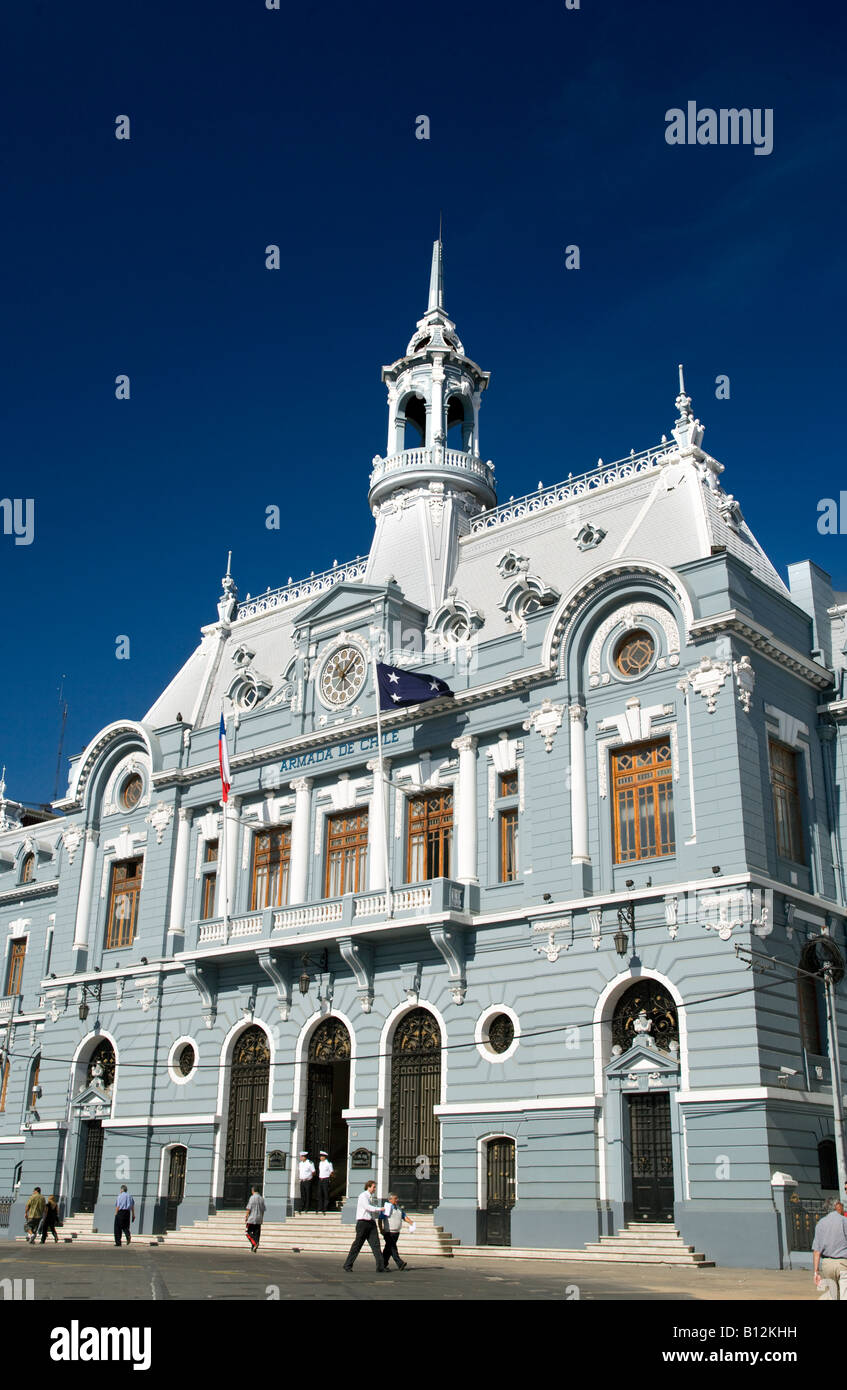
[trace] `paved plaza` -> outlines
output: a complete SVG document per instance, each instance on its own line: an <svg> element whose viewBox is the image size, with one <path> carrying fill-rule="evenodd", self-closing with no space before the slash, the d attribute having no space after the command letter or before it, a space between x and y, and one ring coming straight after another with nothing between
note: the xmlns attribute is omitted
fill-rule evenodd
<svg viewBox="0 0 847 1390"><path fill-rule="evenodd" d="M235 1300L239 1301L298 1300L468 1300L712 1301L716 1300L813 1301L817 1298L809 1271L767 1271L718 1268L706 1270L569 1263L536 1260L418 1257L405 1272L377 1275L367 1250L360 1256L352 1273L345 1273L338 1258L330 1255L259 1252L255 1257L246 1249L165 1250L135 1241L131 1246L60 1244L5 1246L0 1254L0 1279L32 1279L35 1300Z"/></svg>

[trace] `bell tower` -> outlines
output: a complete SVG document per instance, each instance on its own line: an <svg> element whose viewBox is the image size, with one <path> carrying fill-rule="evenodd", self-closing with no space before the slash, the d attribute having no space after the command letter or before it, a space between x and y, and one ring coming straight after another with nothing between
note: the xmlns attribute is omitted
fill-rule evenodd
<svg viewBox="0 0 847 1390"><path fill-rule="evenodd" d="M428 305L402 357L381 370L388 389L388 437L386 457L374 457L368 500L377 523L365 581L380 584L393 575L408 598L433 612L444 600L456 565L458 537L467 532L472 515L497 504L493 465L481 458L479 446L480 400L491 376L468 357L444 306L443 246L440 237L433 246Z"/></svg>

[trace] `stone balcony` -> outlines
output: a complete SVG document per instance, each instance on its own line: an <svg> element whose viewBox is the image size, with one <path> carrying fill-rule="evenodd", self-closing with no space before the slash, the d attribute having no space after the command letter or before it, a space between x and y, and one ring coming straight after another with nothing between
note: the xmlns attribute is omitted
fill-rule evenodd
<svg viewBox="0 0 847 1390"><path fill-rule="evenodd" d="M373 505L401 485L426 484L434 480L447 484L461 482L462 486L477 494L484 507L492 507L496 502L495 480L493 464L465 451L448 449L440 445L410 449L385 457L375 456L370 477L369 503Z"/></svg>
<svg viewBox="0 0 847 1390"><path fill-rule="evenodd" d="M273 907L232 916L226 924L221 917L192 922L186 930L185 951L206 951L243 942L247 946L267 943L278 946L306 935L346 936L352 929L371 923L380 924L390 920L399 924L419 918L436 919L479 909L477 901L470 903L470 896L478 897L478 891L449 879L437 879L422 883L400 886L391 890L391 916L389 920L387 895L384 890L320 900L298 905Z"/></svg>
<svg viewBox="0 0 847 1390"><path fill-rule="evenodd" d="M21 1011L22 1000L23 996L19 994L14 994L0 998L0 1025L7 1022L13 1017Z"/></svg>

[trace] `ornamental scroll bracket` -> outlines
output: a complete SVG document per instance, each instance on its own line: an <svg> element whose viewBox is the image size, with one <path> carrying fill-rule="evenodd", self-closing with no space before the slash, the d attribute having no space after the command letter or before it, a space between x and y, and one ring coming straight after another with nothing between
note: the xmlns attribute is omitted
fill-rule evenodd
<svg viewBox="0 0 847 1390"><path fill-rule="evenodd" d="M540 734L544 740L546 752L551 753L555 736L563 722L564 705L553 703L551 699L544 697L540 708L532 712L522 725L525 731L530 732L534 730Z"/></svg>
<svg viewBox="0 0 847 1390"><path fill-rule="evenodd" d="M356 941L349 937L338 939L338 947L343 960L353 972L358 990L358 997L363 1013L370 1013L374 998L374 978L373 949L365 943Z"/></svg>
<svg viewBox="0 0 847 1390"><path fill-rule="evenodd" d="M217 968L210 965L201 965L194 961L186 961L185 966L186 976L200 995L202 1012L206 1028L211 1029L215 1021L217 1010Z"/></svg>
<svg viewBox="0 0 847 1390"><path fill-rule="evenodd" d="M430 927L429 931L430 937L448 967L448 982L454 1004L464 1004L467 986L465 969L466 964L465 941L458 931L445 927Z"/></svg>
<svg viewBox="0 0 847 1390"><path fill-rule="evenodd" d="M288 1021L292 1000L292 972L290 962L283 956L279 956L269 950L261 950L256 953L257 963L274 985L281 1021Z"/></svg>

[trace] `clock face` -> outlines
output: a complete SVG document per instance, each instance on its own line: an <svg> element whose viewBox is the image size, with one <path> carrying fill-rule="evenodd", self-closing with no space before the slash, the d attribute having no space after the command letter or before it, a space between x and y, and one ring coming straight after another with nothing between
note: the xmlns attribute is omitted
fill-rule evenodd
<svg viewBox="0 0 847 1390"><path fill-rule="evenodd" d="M359 648L351 645L346 645L333 652L325 662L320 674L319 683L320 694L326 704L333 707L340 707L355 699L364 686L367 670L365 657Z"/></svg>

